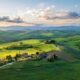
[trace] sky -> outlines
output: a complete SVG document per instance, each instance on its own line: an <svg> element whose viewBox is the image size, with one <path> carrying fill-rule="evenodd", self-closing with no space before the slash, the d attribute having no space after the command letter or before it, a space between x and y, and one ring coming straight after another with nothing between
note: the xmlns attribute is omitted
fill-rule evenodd
<svg viewBox="0 0 80 80"><path fill-rule="evenodd" d="M62 26L71 25L75 26L73 25L78 25L79 27L80 23L80 0L0 0L0 27L13 26L33 26L38 25L53 26Z"/></svg>

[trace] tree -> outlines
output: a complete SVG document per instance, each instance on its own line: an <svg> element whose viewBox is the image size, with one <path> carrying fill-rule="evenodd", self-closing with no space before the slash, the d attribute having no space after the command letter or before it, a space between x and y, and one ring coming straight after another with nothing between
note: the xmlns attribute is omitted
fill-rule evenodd
<svg viewBox="0 0 80 80"><path fill-rule="evenodd" d="M18 60L21 56L21 54L16 54L15 58L14 56L15 60L15 61L19 61Z"/></svg>
<svg viewBox="0 0 80 80"><path fill-rule="evenodd" d="M36 55L39 55L39 52L36 52Z"/></svg>
<svg viewBox="0 0 80 80"><path fill-rule="evenodd" d="M57 60L58 58L58 56L54 54L54 60Z"/></svg>
<svg viewBox="0 0 80 80"><path fill-rule="evenodd" d="M37 52L36 53L31 55L31 58L34 60L40 60L40 54L41 53Z"/></svg>
<svg viewBox="0 0 80 80"><path fill-rule="evenodd" d="M13 60L12 56L10 55L8 56L6 56L6 58L8 62L12 62Z"/></svg>
<svg viewBox="0 0 80 80"><path fill-rule="evenodd" d="M51 40L51 43L56 44L56 41L55 40Z"/></svg>
<svg viewBox="0 0 80 80"><path fill-rule="evenodd" d="M20 45L23 45L23 42L20 42Z"/></svg>

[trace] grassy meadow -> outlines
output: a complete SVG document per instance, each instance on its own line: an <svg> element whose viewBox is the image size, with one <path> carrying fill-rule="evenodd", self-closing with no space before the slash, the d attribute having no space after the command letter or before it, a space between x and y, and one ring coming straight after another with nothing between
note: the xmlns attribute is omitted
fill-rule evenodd
<svg viewBox="0 0 80 80"><path fill-rule="evenodd" d="M51 63L44 60L40 61L32 61L26 62L26 61L14 63L14 64L10 66L6 66L4 69L0 69L0 79L3 80L15 80L13 79L18 80L80 80L80 62L68 63L64 61L59 61L51 62ZM4 75L5 77L2 76Z"/></svg>

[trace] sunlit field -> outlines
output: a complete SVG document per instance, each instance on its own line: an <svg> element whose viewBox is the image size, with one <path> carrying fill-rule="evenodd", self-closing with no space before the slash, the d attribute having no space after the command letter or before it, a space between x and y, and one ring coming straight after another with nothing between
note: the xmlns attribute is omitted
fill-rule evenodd
<svg viewBox="0 0 80 80"><path fill-rule="evenodd" d="M17 54L24 54L22 53L35 54L37 52L43 53L44 52L48 52L54 50L52 51L56 50L60 50L61 49L57 46L53 44L45 44L45 41L36 39L32 39L30 40L24 40L16 42L11 42L3 44L0 45L0 58L4 58L9 55L13 56L13 57ZM11 47L14 47L15 46L16 46L15 50L14 48L11 49ZM5 49L9 47L10 49ZM26 47L29 46L31 47Z"/></svg>

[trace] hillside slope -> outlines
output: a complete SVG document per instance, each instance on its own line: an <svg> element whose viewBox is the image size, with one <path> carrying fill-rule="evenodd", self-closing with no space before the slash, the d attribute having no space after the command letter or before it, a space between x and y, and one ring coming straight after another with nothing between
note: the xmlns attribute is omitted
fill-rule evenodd
<svg viewBox="0 0 80 80"><path fill-rule="evenodd" d="M50 63L44 60L40 61L30 61L26 62L28 61L14 63L13 65L7 66L5 67L7 68L1 69L0 70L0 79L3 80L15 80L13 79L18 80L80 80L80 60L79 62L69 63L62 61L58 61L52 62Z"/></svg>

